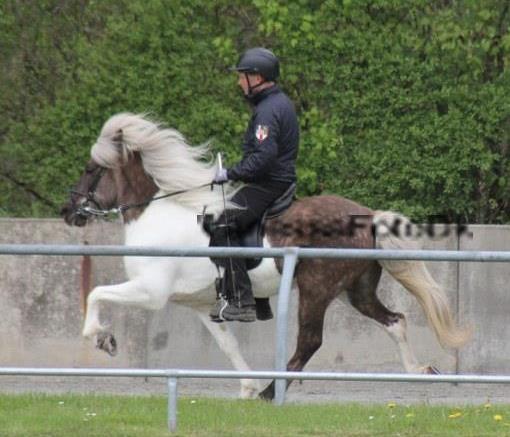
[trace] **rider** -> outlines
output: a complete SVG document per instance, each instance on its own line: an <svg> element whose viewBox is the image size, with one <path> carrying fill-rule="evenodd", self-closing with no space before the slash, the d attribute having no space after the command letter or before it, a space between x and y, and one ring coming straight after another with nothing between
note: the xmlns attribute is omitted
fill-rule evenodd
<svg viewBox="0 0 510 437"><path fill-rule="evenodd" d="M245 51L236 66L230 69L238 73L238 84L252 107L253 113L244 135L242 148L243 155L240 161L228 169L219 168L213 182L219 184L229 181L240 181L246 183L233 197L232 201L241 207L223 213L217 221L211 236L211 246L240 246L240 236L262 217L267 208L296 181L296 163L299 139L299 127L294 105L276 83L279 73L279 59L267 48L256 47ZM254 299L253 293L244 258L232 258L223 263L225 268L224 283L226 289L227 303L220 298L211 311L210 316L213 321L232 320L247 322L270 319L272 315L268 299Z"/></svg>

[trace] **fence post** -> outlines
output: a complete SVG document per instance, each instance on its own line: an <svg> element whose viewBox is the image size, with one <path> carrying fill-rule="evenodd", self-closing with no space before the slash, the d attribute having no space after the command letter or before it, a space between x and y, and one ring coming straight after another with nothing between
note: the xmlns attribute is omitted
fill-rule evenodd
<svg viewBox="0 0 510 437"><path fill-rule="evenodd" d="M284 252L282 276L279 289L277 309L277 322L275 371L286 371L287 357L287 343L288 321L288 310L293 279L295 268L297 262L299 250L297 247L287 247ZM284 403L287 384L287 380L283 379L275 379L275 393L274 404L281 405Z"/></svg>
<svg viewBox="0 0 510 437"><path fill-rule="evenodd" d="M178 399L177 388L177 377L169 377L167 382L168 386L168 427L169 431L173 433L177 430L177 403Z"/></svg>

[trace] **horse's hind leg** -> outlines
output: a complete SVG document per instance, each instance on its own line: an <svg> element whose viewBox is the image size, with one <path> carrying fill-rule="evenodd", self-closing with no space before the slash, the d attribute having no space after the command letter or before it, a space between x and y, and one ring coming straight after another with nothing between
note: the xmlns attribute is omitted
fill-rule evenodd
<svg viewBox="0 0 510 437"><path fill-rule="evenodd" d="M323 327L325 314L326 310L336 295L335 287L331 287L317 288L317 282L307 282L299 280L304 276L298 275L299 300L298 321L299 325L296 351L288 363L287 368L288 371L301 371L316 351L320 348L323 338ZM260 393L259 397L266 400L270 400L274 398L275 386L274 380ZM287 386L289 386L292 381L288 379ZM304 267L301 266L301 273Z"/></svg>
<svg viewBox="0 0 510 437"><path fill-rule="evenodd" d="M437 373L437 371L431 367L426 367L420 366L407 339L407 327L405 318L403 314L393 312L388 309L381 303L376 294L376 289L380 279L382 269L378 263L374 262L364 274L355 282L354 286L347 290L350 302L359 312L381 324L386 331L398 346L403 365L407 372L412 373Z"/></svg>

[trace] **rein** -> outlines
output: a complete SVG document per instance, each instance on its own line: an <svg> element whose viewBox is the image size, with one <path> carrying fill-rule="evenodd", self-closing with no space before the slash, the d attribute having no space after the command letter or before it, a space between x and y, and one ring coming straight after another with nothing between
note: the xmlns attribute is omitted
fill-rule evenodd
<svg viewBox="0 0 510 437"><path fill-rule="evenodd" d="M116 214L120 214L130 209L143 207L153 202L153 201L178 195L194 190L213 185L209 183L204 184L187 189L177 191L163 195L155 197L139 203L127 204L122 204L116 207L109 209L102 209L98 203L94 198L94 192L90 192L87 194L74 190L70 190L71 194L76 194L86 198L87 202L91 202L98 206L98 208L91 207L90 205L80 205L77 209L77 214L85 216L107 217Z"/></svg>

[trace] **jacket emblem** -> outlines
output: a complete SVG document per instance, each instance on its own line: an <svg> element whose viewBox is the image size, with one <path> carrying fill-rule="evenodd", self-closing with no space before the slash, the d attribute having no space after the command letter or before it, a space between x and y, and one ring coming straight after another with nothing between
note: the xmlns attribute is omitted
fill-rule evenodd
<svg viewBox="0 0 510 437"><path fill-rule="evenodd" d="M263 142L268 136L269 130L268 126L262 125L257 125L255 133L255 136L259 142Z"/></svg>

